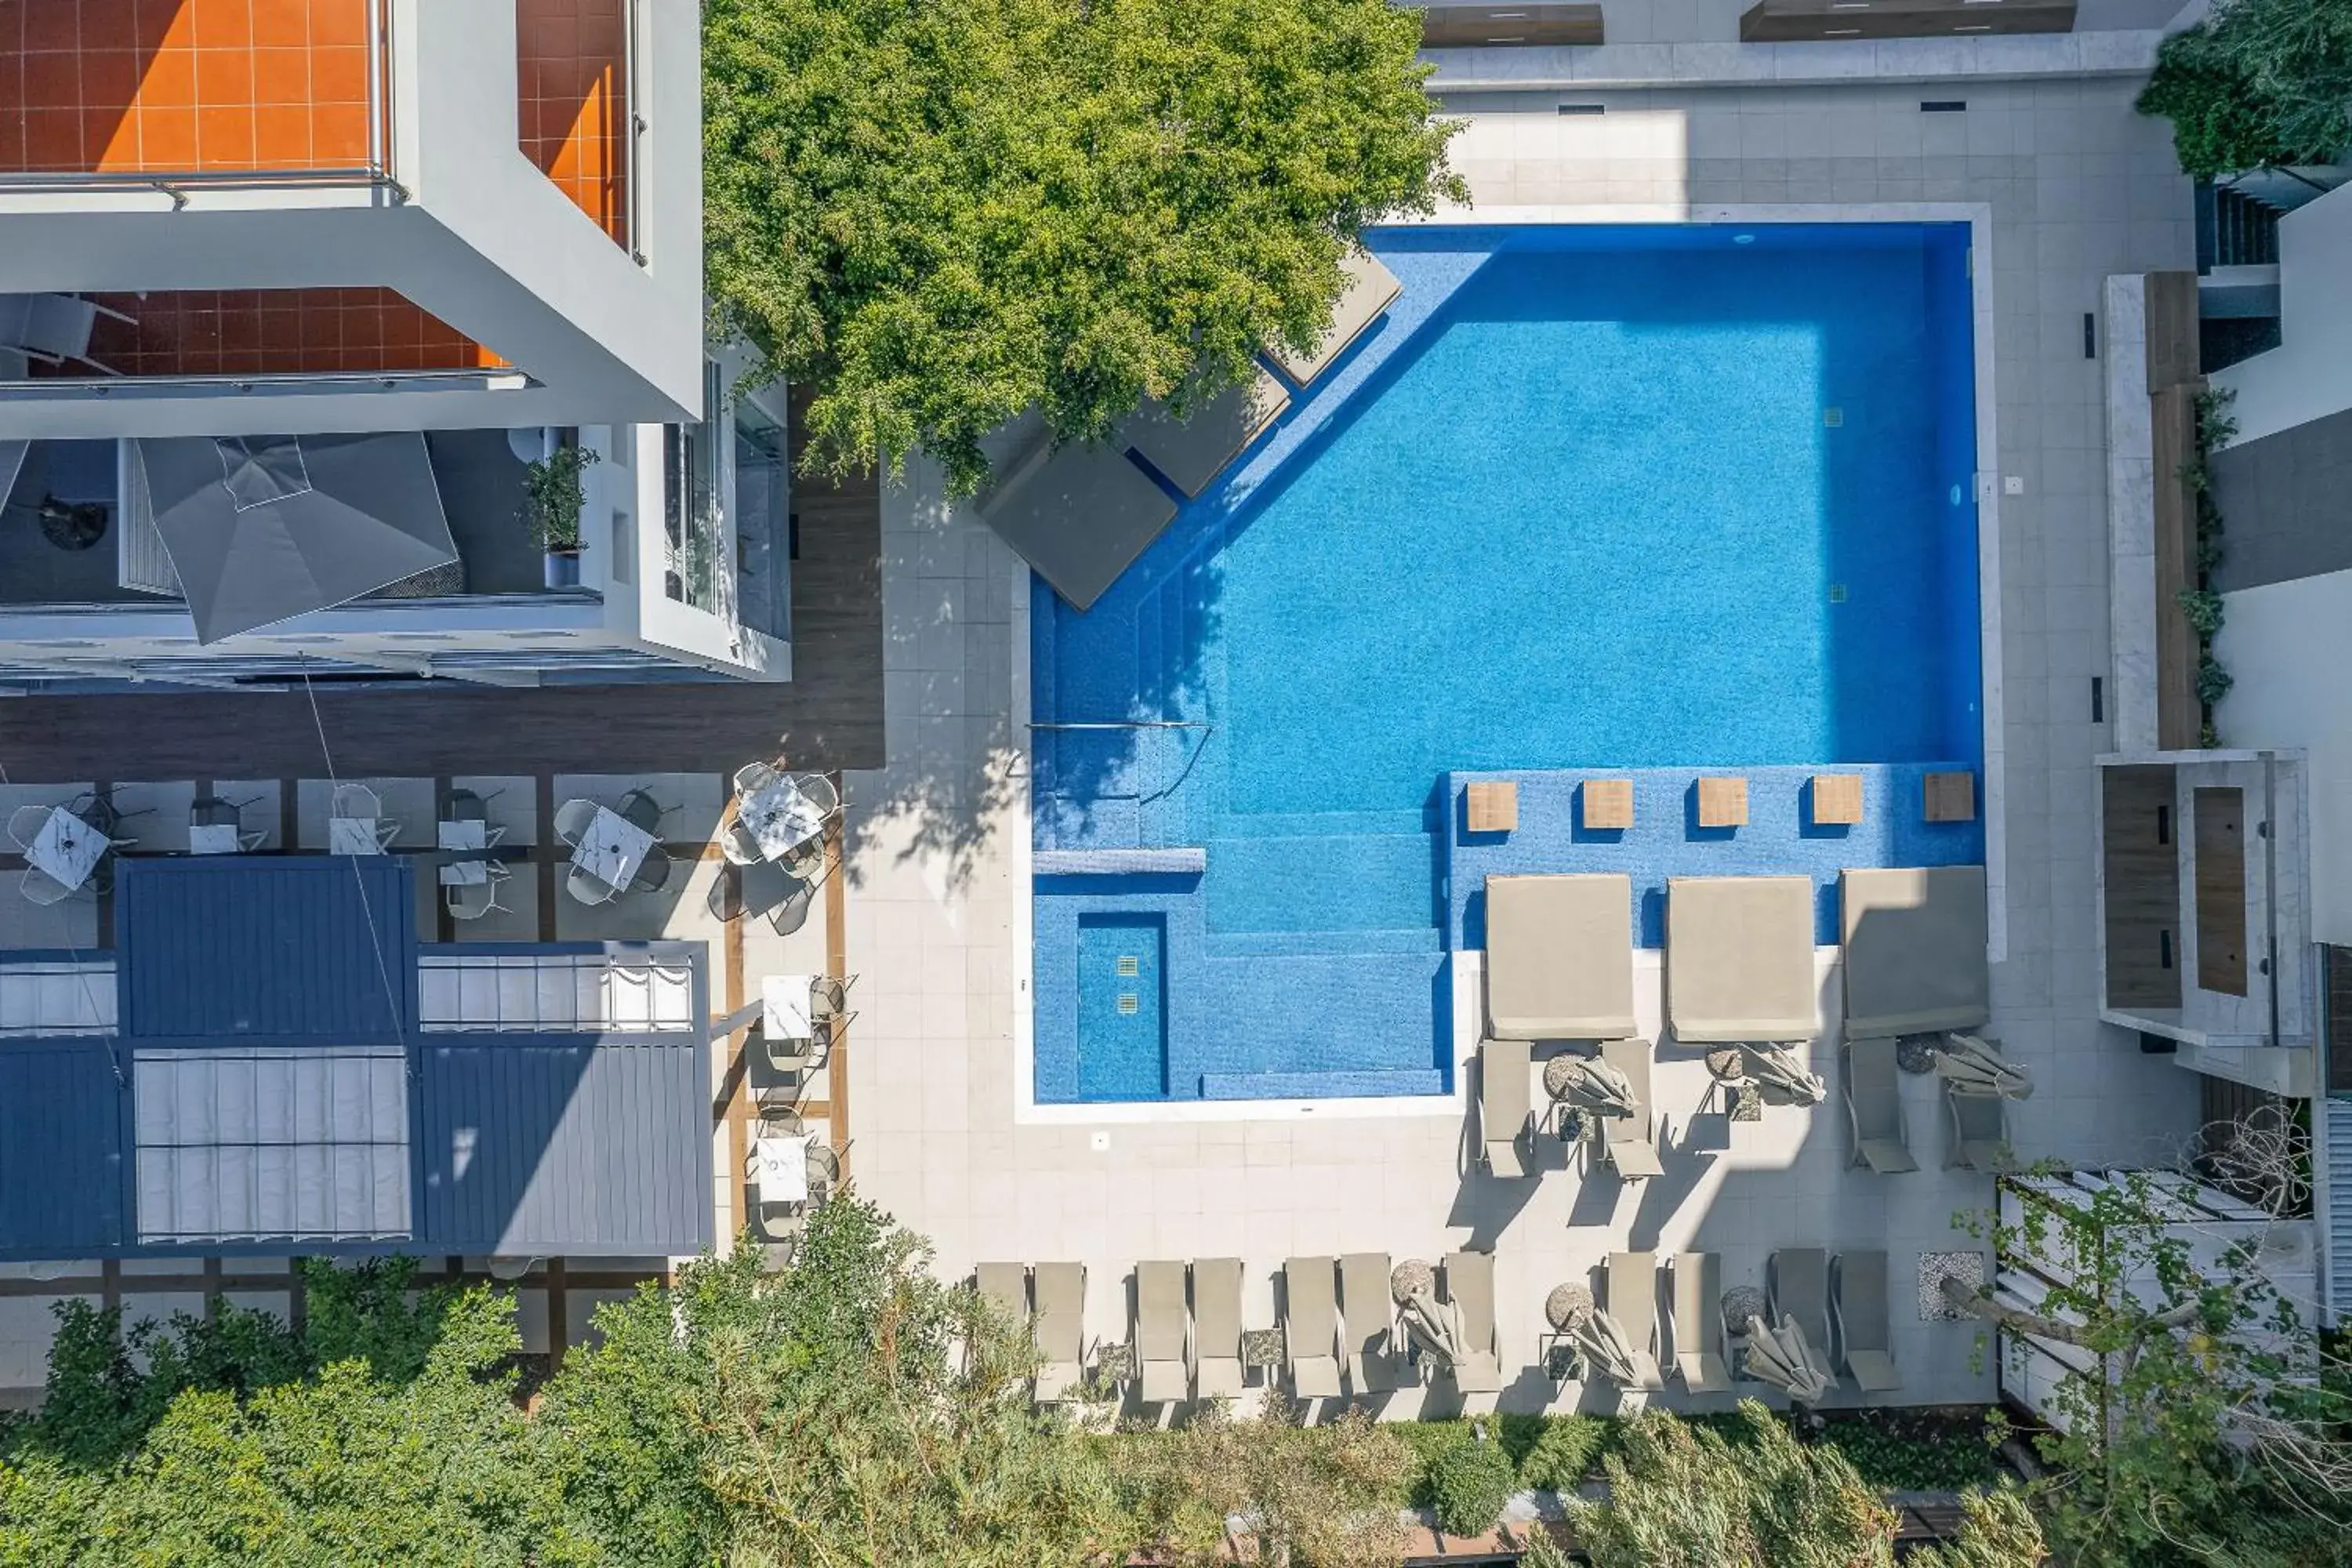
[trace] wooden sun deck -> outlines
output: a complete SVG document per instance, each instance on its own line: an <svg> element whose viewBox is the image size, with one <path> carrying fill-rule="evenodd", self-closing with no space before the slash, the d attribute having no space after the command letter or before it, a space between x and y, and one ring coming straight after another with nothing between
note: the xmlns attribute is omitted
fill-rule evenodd
<svg viewBox="0 0 2352 1568"><path fill-rule="evenodd" d="M408 689L319 688L317 710L341 777L579 773L729 772L747 760L782 752L794 767L820 771L879 768L884 761L879 479L871 476L837 486L794 478L801 553L791 566L794 679L781 685L731 681L505 689L440 680ZM304 693L158 690L153 694L39 697L0 702L0 766L15 784L110 780L320 776L321 744ZM796 396L790 455L796 462L803 446Z"/></svg>

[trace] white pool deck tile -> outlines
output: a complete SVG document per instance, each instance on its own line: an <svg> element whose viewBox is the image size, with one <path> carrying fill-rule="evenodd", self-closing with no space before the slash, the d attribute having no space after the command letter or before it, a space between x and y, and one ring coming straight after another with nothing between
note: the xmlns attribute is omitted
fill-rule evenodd
<svg viewBox="0 0 2352 1568"><path fill-rule="evenodd" d="M1504 1184L1465 1173L1474 1121L1463 1110L1316 1122L1312 1118L1035 1121L1018 1119L1028 951L1026 584L1013 556L918 463L883 503L887 768L850 776L847 948L863 1009L849 1065L856 1187L934 1241L940 1272L961 1277L979 1259L1085 1262L1089 1341L1124 1341L1128 1276L1142 1258L1240 1255L1248 1327L1273 1325L1278 1268L1288 1255L1372 1250L1431 1258L1465 1245L1494 1247L1508 1407L1617 1405L1613 1389L1570 1387L1559 1400L1536 1370L1542 1295L1624 1247L1719 1250L1725 1284L1759 1282L1774 1247L1878 1247L1892 1254L1900 1403L1986 1400L1993 1377L1968 1327L1919 1322L1901 1307L1917 1253L1970 1247L1949 1222L1990 1194L1986 1177L1943 1171L1944 1116L1932 1079L1904 1079L1905 1110L1920 1173L1885 1179L1851 1168L1835 1055L1836 955L1822 952L1825 1032L1812 1052L1833 1093L1818 1110L1773 1110L1757 1125L1699 1115L1705 1071L1691 1049L1664 1047L1655 1089L1668 1123L1665 1177L1629 1190L1549 1144L1534 1180ZM1966 203L1988 222L1997 468L1979 488L2000 493L1987 553L1996 574L2001 708L1987 750L2000 762L2005 955L1994 967L1995 1033L2041 1085L2011 1115L2018 1147L2088 1164L2169 1159L2196 1123L2198 1079L2095 1019L2090 809L2093 757L2114 745L2110 726L2089 721L2089 679L2107 674L2105 363L2083 357L2081 316L2103 311L2107 276L2190 265L2189 203L2163 126L2135 115L2127 77L1968 81L1966 115L1921 115L1917 85L1680 87L1624 93L1602 120L1555 116L1556 94L1456 95L1448 107L1472 117L1456 155L1479 206L1560 205L1566 220L1675 220L1717 208ZM1720 0L1659 0L1611 16L1624 43L1736 37L1737 7ZM1453 1407L1444 1386L1399 1393L1391 1413ZM1653 1019L1658 986L1651 967L1639 991Z"/></svg>

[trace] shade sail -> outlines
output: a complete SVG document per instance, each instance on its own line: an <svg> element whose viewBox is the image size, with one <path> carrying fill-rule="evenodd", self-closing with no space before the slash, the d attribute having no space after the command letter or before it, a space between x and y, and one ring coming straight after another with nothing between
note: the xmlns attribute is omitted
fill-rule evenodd
<svg viewBox="0 0 2352 1568"><path fill-rule="evenodd" d="M458 561L425 439L417 433L175 438L132 443L153 523L173 564L201 642L205 644L352 600L404 578Z"/></svg>

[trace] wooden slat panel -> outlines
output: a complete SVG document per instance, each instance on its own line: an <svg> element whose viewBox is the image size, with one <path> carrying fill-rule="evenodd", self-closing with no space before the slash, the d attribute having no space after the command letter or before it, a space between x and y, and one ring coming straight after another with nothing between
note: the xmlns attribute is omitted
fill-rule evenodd
<svg viewBox="0 0 2352 1568"><path fill-rule="evenodd" d="M2246 927L2247 907L2243 791L2237 788L2206 787L2194 790L2195 905L2199 951L2198 985L2202 989L2240 996L2247 994Z"/></svg>
<svg viewBox="0 0 2352 1568"><path fill-rule="evenodd" d="M2106 1000L2109 1006L2137 1010L2178 1008L2181 998L2177 937L2179 900L2177 826L2170 819L2175 790L2174 770L2168 765L2109 768L2103 771Z"/></svg>
<svg viewBox="0 0 2352 1568"><path fill-rule="evenodd" d="M2147 389L2151 395L2175 387L2201 384L2197 274L2183 270L2148 273L2145 282Z"/></svg>
<svg viewBox="0 0 2352 1568"><path fill-rule="evenodd" d="M2155 552L2158 746L2165 751L2192 750L2201 743L2203 709L2195 690L2200 641L2179 605L2178 594L2194 583L2195 504L2193 495L2180 475L2195 448L2195 387L2183 384L2167 388L2152 397L2155 489Z"/></svg>

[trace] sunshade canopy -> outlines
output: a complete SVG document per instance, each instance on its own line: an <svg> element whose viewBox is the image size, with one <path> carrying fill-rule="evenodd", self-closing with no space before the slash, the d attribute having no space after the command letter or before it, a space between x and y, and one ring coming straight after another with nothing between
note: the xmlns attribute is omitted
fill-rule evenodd
<svg viewBox="0 0 2352 1568"><path fill-rule="evenodd" d="M1979 1028L1990 1020L1986 880L1982 866L1956 866L1921 868L1848 868L1842 875L1842 934L1848 1037L1864 1037Z"/></svg>
<svg viewBox="0 0 2352 1568"><path fill-rule="evenodd" d="M1489 876L1486 880L1486 986L1491 1033L1497 1038L1605 1040L1632 1037L1635 1031L1632 978L1632 887L1628 875L1610 874Z"/></svg>
<svg viewBox="0 0 2352 1568"><path fill-rule="evenodd" d="M203 644L339 605L458 559L425 440L415 432L381 435L265 436L139 440L133 444L153 522L177 575Z"/></svg>
<svg viewBox="0 0 2352 1568"><path fill-rule="evenodd" d="M1669 1022L1676 1038L1685 1042L1782 1041L1810 1037L1817 1029L1818 1006L1813 958L1813 896L1809 877L1731 877L1668 879L1666 963Z"/></svg>

